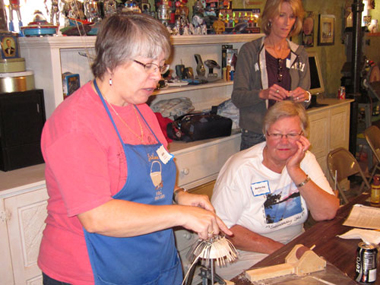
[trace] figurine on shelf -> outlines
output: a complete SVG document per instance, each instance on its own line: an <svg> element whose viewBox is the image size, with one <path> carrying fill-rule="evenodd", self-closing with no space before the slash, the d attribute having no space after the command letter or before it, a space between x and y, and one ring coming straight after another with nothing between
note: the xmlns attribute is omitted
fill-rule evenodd
<svg viewBox="0 0 380 285"><path fill-rule="evenodd" d="M215 32L215 34L223 34L225 30L225 24L224 22L220 20L216 20L213 24L212 26Z"/></svg>
<svg viewBox="0 0 380 285"><path fill-rule="evenodd" d="M184 27L183 31L183 35L190 35L189 28L188 24L187 26Z"/></svg>
<svg viewBox="0 0 380 285"><path fill-rule="evenodd" d="M5 7L3 0L0 0L0 33L3 32L7 32L8 30L7 21L7 17Z"/></svg>
<svg viewBox="0 0 380 285"><path fill-rule="evenodd" d="M62 0L64 4L63 9L64 15L68 18L80 20L84 20L85 19L83 3L78 0Z"/></svg>
<svg viewBox="0 0 380 285"><path fill-rule="evenodd" d="M170 8L169 3L167 0L163 0L163 2L158 6L157 13L157 18L160 22L166 26L168 26L170 18Z"/></svg>
<svg viewBox="0 0 380 285"><path fill-rule="evenodd" d="M9 30L11 31L15 31L13 21L13 12L15 11L17 15L19 23L19 27L23 26L21 18L20 8L20 4L19 0L9 0Z"/></svg>
<svg viewBox="0 0 380 285"><path fill-rule="evenodd" d="M126 1L124 5L126 6L122 9L123 12L127 12L129 11L139 13L141 13L140 7L138 6L137 2L136 2L133 0L130 0Z"/></svg>
<svg viewBox="0 0 380 285"><path fill-rule="evenodd" d="M103 3L104 16L106 17L116 13L117 11L117 2L114 0L105 0Z"/></svg>
<svg viewBox="0 0 380 285"><path fill-rule="evenodd" d="M101 21L101 17L100 12L98 1L88 0L84 0L83 4L84 6L84 13L88 21L93 23L97 23Z"/></svg>
<svg viewBox="0 0 380 285"><path fill-rule="evenodd" d="M24 36L46 36L53 35L57 33L58 26L48 22L44 16L41 11L37 10L33 13L33 21L27 24L29 25L25 26L21 26L20 29L20 33Z"/></svg>
<svg viewBox="0 0 380 285"><path fill-rule="evenodd" d="M193 34L199 35L203 34L207 34L207 27L202 27L205 25L204 16L204 7L201 1L199 0L197 0L194 4L193 8L193 12L192 23L194 27L194 32Z"/></svg>
<svg viewBox="0 0 380 285"><path fill-rule="evenodd" d="M55 23L58 27L60 25L59 20L60 15L59 4L59 0L51 0L51 7L50 11L47 4L47 0L44 0L45 10L46 8L47 15L50 15L50 23L53 24ZM55 22L54 20L55 18Z"/></svg>
<svg viewBox="0 0 380 285"><path fill-rule="evenodd" d="M201 24L201 34L203 35L207 35L207 26L204 22L202 26Z"/></svg>
<svg viewBox="0 0 380 285"><path fill-rule="evenodd" d="M145 13L150 15L151 13L151 6L149 2L147 1L149 0L142 0L140 4L140 8L142 13Z"/></svg>

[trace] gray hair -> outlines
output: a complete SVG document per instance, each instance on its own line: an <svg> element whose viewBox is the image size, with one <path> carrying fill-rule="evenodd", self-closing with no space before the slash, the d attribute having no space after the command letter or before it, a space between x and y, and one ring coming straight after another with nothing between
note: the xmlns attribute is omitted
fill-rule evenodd
<svg viewBox="0 0 380 285"><path fill-rule="evenodd" d="M102 23L96 39L95 46L96 57L91 67L93 75L101 80L108 69L112 72L116 67L138 56L155 59L163 53L166 59L170 56L171 50L170 35L165 26L151 16L145 14L129 12L121 12L108 17Z"/></svg>
<svg viewBox="0 0 380 285"><path fill-rule="evenodd" d="M289 34L289 38L293 36L298 35L302 28L302 24L305 12L302 4L301 0L267 0L266 4L263 11L262 16L261 26L265 35L269 35L271 31L271 25L270 20L279 15L282 3L289 3L292 8L294 14L296 18L295 24Z"/></svg>
<svg viewBox="0 0 380 285"><path fill-rule="evenodd" d="M276 102L273 106L269 108L264 118L263 133L265 135L270 127L277 121L282 118L293 117L299 117L301 124L301 128L305 136L307 136L309 127L309 123L307 114L304 106L300 103L295 103L289 100Z"/></svg>

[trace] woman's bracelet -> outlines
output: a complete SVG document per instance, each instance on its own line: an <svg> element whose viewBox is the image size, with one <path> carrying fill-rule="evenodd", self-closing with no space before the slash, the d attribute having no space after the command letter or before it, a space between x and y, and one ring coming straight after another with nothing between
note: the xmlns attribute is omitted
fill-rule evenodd
<svg viewBox="0 0 380 285"><path fill-rule="evenodd" d="M311 180L309 176L307 175L306 174L306 179L302 182L301 183L296 185L297 189L298 188L303 186Z"/></svg>
<svg viewBox="0 0 380 285"><path fill-rule="evenodd" d="M177 197L179 192L186 192L186 189L182 188L178 188L174 190L173 195L173 200L176 204L177 202Z"/></svg>

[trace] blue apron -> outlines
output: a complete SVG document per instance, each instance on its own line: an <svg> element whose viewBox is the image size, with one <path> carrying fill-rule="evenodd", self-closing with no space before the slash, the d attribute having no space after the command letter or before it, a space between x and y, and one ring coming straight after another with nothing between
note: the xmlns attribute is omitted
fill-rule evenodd
<svg viewBox="0 0 380 285"><path fill-rule="evenodd" d="M169 229L138 236L122 238L110 237L94 233L89 233L84 229L85 239L94 276L95 284L162 285L182 284L182 268L175 245L173 231ZM158 143L153 145L134 145L124 144L107 105L102 96L95 80L94 81L95 87L122 144L128 167L127 181L121 190L112 197L116 199L152 205L171 205L176 173L175 165L172 159L165 164L160 160L156 152L161 145L159 141L143 117L138 108L134 106L156 139Z"/></svg>

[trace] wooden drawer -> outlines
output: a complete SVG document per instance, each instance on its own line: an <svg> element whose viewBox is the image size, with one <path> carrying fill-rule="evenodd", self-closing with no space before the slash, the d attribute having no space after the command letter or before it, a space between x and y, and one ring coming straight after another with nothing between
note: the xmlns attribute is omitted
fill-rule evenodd
<svg viewBox="0 0 380 285"><path fill-rule="evenodd" d="M219 139L209 140L208 142L202 141L203 143L174 152L176 165L177 165L177 184L186 188L192 188L210 181L216 179L218 173L221 168L229 157L240 150L240 134L236 134L231 136Z"/></svg>

